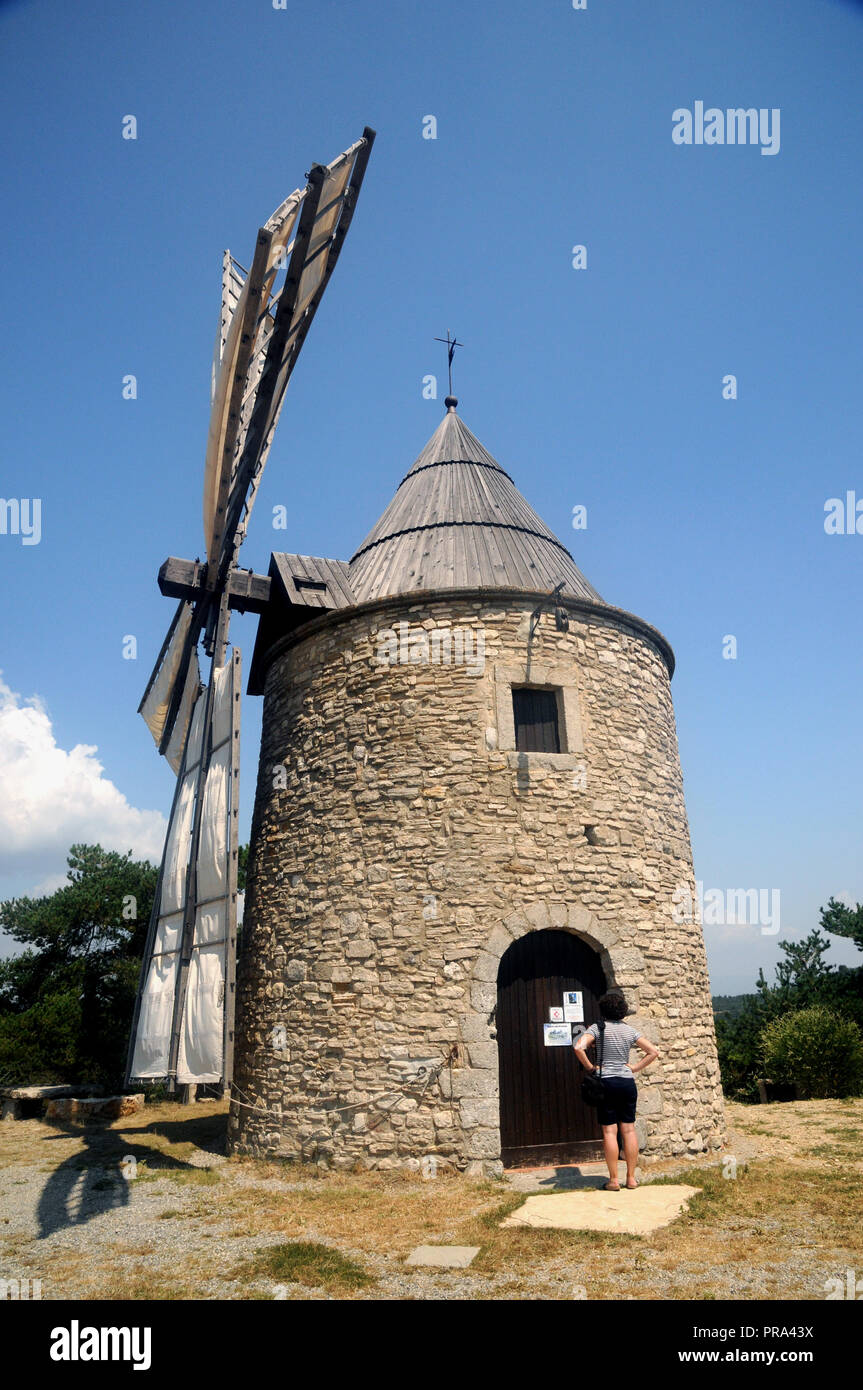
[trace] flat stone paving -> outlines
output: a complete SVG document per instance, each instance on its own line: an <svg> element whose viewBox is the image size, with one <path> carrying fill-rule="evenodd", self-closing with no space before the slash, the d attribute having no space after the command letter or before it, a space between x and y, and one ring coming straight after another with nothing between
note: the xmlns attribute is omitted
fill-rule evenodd
<svg viewBox="0 0 863 1390"><path fill-rule="evenodd" d="M479 1252L480 1247L449 1246L439 1245L421 1245L413 1250L406 1260L406 1265L445 1268L467 1268Z"/></svg>
<svg viewBox="0 0 863 1390"><path fill-rule="evenodd" d="M552 1229L589 1230L636 1234L646 1234L669 1224L684 1210L689 1200L702 1189L683 1185L663 1185L641 1186L632 1190L622 1189L615 1193L598 1188L528 1196L524 1204L500 1223L501 1227L530 1227Z"/></svg>

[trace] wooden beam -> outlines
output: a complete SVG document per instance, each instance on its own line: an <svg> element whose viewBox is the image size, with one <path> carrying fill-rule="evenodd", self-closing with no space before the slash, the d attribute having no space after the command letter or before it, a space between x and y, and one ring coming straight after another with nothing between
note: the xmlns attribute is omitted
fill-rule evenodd
<svg viewBox="0 0 863 1390"><path fill-rule="evenodd" d="M271 581L269 577L255 573L251 570L234 570L230 573L228 587L228 600L230 609L263 613L270 599Z"/></svg>
<svg viewBox="0 0 863 1390"><path fill-rule="evenodd" d="M229 1095L233 1078L235 1025L237 943L237 893L239 837L238 830L240 775L240 722L241 700L241 652L234 646L232 653L232 667L230 805L228 869L227 938L225 949L225 984L223 1056L223 1094Z"/></svg>
<svg viewBox="0 0 863 1390"><path fill-rule="evenodd" d="M262 370L241 456L238 460L221 527L223 539L216 586L223 584L235 558L237 534L248 492L276 415L286 379L283 371L286 356L290 360L290 351L287 346L295 306L327 170L325 166L313 164L309 170L306 196L303 202L285 282L279 298L274 327L269 337L265 362Z"/></svg>
<svg viewBox="0 0 863 1390"><path fill-rule="evenodd" d="M199 561L189 561L170 556L159 569L158 583L161 593L166 596L180 598L193 602L202 597L206 586L207 566ZM268 576L257 574L250 570L233 570L228 577L228 602L231 609L243 611L263 612L269 600L271 582Z"/></svg>
<svg viewBox="0 0 863 1390"><path fill-rule="evenodd" d="M230 489L232 464L241 422L241 409L245 385L255 349L257 323L262 312L266 311L269 295L265 285L273 237L265 228L260 228L248 281L248 290L243 319L239 329L239 340L233 378L226 406L227 413L223 423L223 435L220 442L220 457L214 460L218 473L218 485L214 510L211 560L216 563L221 553L225 530L226 511Z"/></svg>
<svg viewBox="0 0 863 1390"><path fill-rule="evenodd" d="M169 556L160 568L158 575L158 585L161 593L165 596L183 598L193 601L201 596L205 581L207 565L198 561L188 561Z"/></svg>

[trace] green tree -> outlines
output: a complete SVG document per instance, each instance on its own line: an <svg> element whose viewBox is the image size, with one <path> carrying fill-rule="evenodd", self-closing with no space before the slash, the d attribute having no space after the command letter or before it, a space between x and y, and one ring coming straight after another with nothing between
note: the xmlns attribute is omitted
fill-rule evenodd
<svg viewBox="0 0 863 1390"><path fill-rule="evenodd" d="M68 882L53 894L37 899L25 897L0 902L0 925L26 949L17 956L0 961L0 1072L20 1082L95 1081L114 1086L121 1084L140 965L158 872L150 863L92 845L73 845L68 856Z"/></svg>
<svg viewBox="0 0 863 1390"><path fill-rule="evenodd" d="M238 868L237 881L238 891L245 891L249 852L249 843L238 846Z"/></svg>
<svg viewBox="0 0 863 1390"><path fill-rule="evenodd" d="M778 944L786 957L775 966L776 983L770 986L764 977L763 970L759 971L757 988L771 1015L790 1007L799 1008L819 1001L823 996L832 968L823 960L832 943L815 928L803 941L783 941Z"/></svg>
<svg viewBox="0 0 863 1390"><path fill-rule="evenodd" d="M859 1095L863 1084L863 1041L854 1022L821 1005L782 1014L765 1025L761 1038L762 1056L767 1072L773 1080L796 1085L802 1098L840 1098Z"/></svg>
<svg viewBox="0 0 863 1390"><path fill-rule="evenodd" d="M758 1100L758 1079L765 1075L761 1038L765 1025L778 1018L814 1006L826 1007L850 1020L863 1033L863 970L829 966L824 958L830 946L830 940L815 928L804 940L779 942L784 958L775 967L775 982L770 984L760 970L754 995L745 996L736 1016L717 1011L716 1022L717 1045L723 1088L729 1098L752 1101Z"/></svg>
<svg viewBox="0 0 863 1390"><path fill-rule="evenodd" d="M863 904L858 903L853 910L831 897L826 908L822 908L820 914L821 926L830 933L849 938L854 941L859 950L863 950Z"/></svg>
<svg viewBox="0 0 863 1390"><path fill-rule="evenodd" d="M761 1033L768 1017L766 1006L758 995L747 995L736 1017L718 1014L715 1019L717 1047L723 1091L731 1099L746 1101L758 1101L757 1079L761 1074L761 1058L760 1045Z"/></svg>

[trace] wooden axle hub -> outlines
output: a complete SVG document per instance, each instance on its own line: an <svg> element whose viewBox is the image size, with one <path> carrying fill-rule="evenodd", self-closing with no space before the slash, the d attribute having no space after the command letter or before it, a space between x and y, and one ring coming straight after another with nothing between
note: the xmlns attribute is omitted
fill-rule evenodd
<svg viewBox="0 0 863 1390"><path fill-rule="evenodd" d="M170 556L159 569L158 584L162 594L169 597L186 599L193 602L204 597L207 592L207 564L199 561L189 561ZM263 612L269 600L271 581L269 577L255 573L251 570L230 570L227 582L228 605L231 610Z"/></svg>

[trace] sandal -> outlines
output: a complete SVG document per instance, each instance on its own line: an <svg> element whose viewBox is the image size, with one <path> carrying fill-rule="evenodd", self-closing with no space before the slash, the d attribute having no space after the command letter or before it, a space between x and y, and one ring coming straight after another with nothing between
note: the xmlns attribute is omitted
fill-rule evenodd
<svg viewBox="0 0 863 1390"><path fill-rule="evenodd" d="M609 1179L603 1186L602 1190L614 1192L617 1192L621 1190L619 1182L613 1185Z"/></svg>

